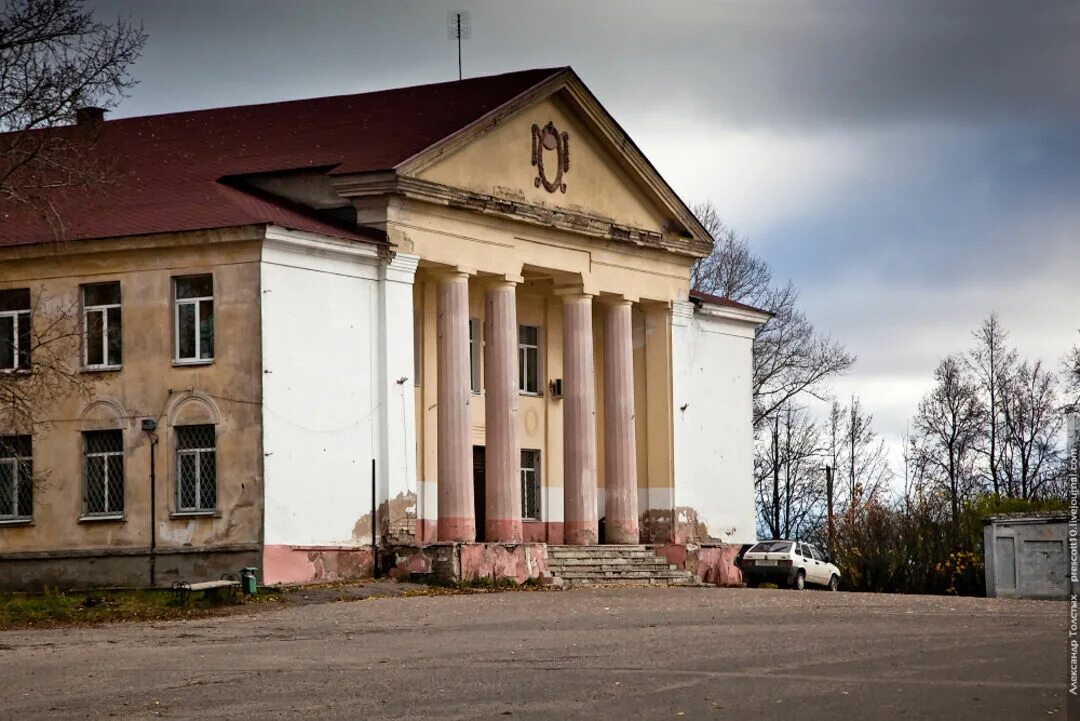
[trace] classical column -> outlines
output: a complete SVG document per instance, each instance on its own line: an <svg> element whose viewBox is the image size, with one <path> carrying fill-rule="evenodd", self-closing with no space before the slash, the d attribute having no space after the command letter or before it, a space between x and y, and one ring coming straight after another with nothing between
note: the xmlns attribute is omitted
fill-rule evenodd
<svg viewBox="0 0 1080 721"><path fill-rule="evenodd" d="M518 542L522 540L520 464L520 448L517 430L518 369L517 364L518 328L516 310L516 284L511 281L498 281L487 287L485 298L484 383L485 395L486 454L485 461L486 506L484 540L488 542Z"/></svg>
<svg viewBox="0 0 1080 721"><path fill-rule="evenodd" d="M564 543L575 545L588 545L598 543L596 452L596 410L592 312L591 296L584 294L564 295L563 359L564 477Z"/></svg>
<svg viewBox="0 0 1080 721"><path fill-rule="evenodd" d="M638 519L638 498L634 382L631 313L631 301L621 300L608 304L605 313L604 340L604 440L605 464L605 543L636 544L640 542Z"/></svg>
<svg viewBox="0 0 1080 721"><path fill-rule="evenodd" d="M468 288L468 277L466 273L454 272L439 276L437 291L437 397L438 525L438 541L476 541L471 445Z"/></svg>

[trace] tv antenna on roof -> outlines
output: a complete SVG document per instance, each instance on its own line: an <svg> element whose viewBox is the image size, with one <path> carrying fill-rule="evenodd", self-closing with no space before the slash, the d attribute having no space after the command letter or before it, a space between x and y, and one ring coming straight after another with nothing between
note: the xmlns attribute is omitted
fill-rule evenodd
<svg viewBox="0 0 1080 721"><path fill-rule="evenodd" d="M471 35L471 26L470 13L467 11L453 12L453 11L448 14L448 35L451 40L457 39L459 79L462 80L462 66L461 43L461 39L468 39Z"/></svg>

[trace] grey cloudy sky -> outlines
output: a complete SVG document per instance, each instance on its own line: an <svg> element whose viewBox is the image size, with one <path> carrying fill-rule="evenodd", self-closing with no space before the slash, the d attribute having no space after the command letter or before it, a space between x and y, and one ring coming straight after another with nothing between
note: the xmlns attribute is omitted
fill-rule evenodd
<svg viewBox="0 0 1080 721"><path fill-rule="evenodd" d="M478 0L366 2L103 0L95 4L102 19L118 13L143 20L151 40L135 71L141 83L114 116L132 115L345 93L456 78L456 47L447 38L447 11L470 10L473 36L463 45L466 76L571 64L687 202L709 199L771 264L778 278L794 280L812 320L859 355L855 371L835 384L838 394L859 393L889 441L898 441L941 356L969 346L970 333L991 310L999 313L1023 355L1057 364L1080 328L1080 3L1069 0L882 0L698 2L612 1L482 2Z"/></svg>

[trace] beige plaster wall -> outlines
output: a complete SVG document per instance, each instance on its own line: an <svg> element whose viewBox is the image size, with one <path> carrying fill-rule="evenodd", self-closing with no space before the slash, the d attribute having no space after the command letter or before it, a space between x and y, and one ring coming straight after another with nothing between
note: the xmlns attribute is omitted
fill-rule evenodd
<svg viewBox="0 0 1080 721"><path fill-rule="evenodd" d="M259 244L251 232L223 231L97 243L63 248L63 255L33 257L33 251L8 251L0 260L0 288L30 287L35 296L43 291L52 302L79 303L81 284L120 280L122 296L123 369L82 374L94 383L92 398L70 397L47 408L33 434L33 463L37 477L32 525L0 525L0 553L105 549L116 552L145 550L150 544L150 441L139 425L145 417L157 420L159 443L155 452L158 546L162 549L193 547L238 547L260 542L262 506L261 398ZM173 426L191 423L217 423L217 512L209 517L189 518L172 516L176 506ZM83 430L122 428L125 454L124 519L105 521L79 521L83 513ZM207 365L183 366L173 364L173 277L208 273L214 275L215 359Z"/></svg>

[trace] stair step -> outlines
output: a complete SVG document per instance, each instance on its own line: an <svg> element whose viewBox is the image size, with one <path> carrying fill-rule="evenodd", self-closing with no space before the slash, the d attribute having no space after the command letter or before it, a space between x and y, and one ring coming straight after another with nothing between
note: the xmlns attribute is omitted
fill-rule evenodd
<svg viewBox="0 0 1080 721"><path fill-rule="evenodd" d="M692 575L686 572L670 571L663 571L659 572L647 571L619 570L621 571L571 571L558 573L559 577L570 580L582 578L591 579L612 578L657 579L680 578L688 578Z"/></svg>
<svg viewBox="0 0 1080 721"><path fill-rule="evenodd" d="M595 559L595 560L582 561L575 563L548 563L548 568L564 571L582 571L590 569L597 569L607 571L632 570L637 571L673 571L677 568L673 564L660 561L645 561L638 563L619 563L608 560Z"/></svg>
<svg viewBox="0 0 1080 721"><path fill-rule="evenodd" d="M601 579L565 579L564 583L566 587L625 586L695 586L699 585L697 578L663 579L642 579L605 578Z"/></svg>
<svg viewBox="0 0 1080 721"><path fill-rule="evenodd" d="M557 559L566 558L594 558L599 557L622 558L656 558L655 554L646 550L635 550L631 549L626 551L616 550L572 550L548 551L548 557Z"/></svg>

